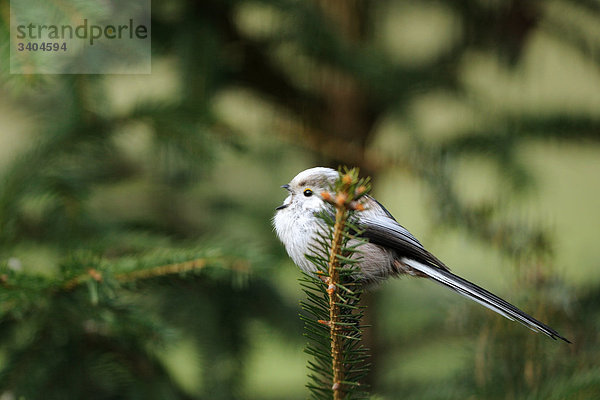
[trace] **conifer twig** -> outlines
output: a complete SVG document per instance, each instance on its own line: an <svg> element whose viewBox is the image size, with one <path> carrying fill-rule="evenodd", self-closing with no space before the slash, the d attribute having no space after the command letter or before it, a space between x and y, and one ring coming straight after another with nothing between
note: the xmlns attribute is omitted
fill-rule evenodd
<svg viewBox="0 0 600 400"><path fill-rule="evenodd" d="M333 240L328 267L329 276L327 280L328 287L330 320L329 323L331 338L331 344L333 383L332 387L334 400L341 400L343 397L343 392L341 384L344 380L343 351L343 341L341 337L340 326L340 308L336 301L336 292L339 281L339 264L337 257L342 246L343 233L343 229L347 216L347 209L342 205L336 207L336 218L334 228Z"/></svg>
<svg viewBox="0 0 600 400"><path fill-rule="evenodd" d="M87 273L79 275L65 282L61 287L65 290L71 290L77 286L90 279L94 279L95 281L100 282L103 280L102 274L94 268L88 268Z"/></svg>
<svg viewBox="0 0 600 400"><path fill-rule="evenodd" d="M137 270L131 272L119 274L115 276L118 281L124 283L166 275L179 273L202 269L207 265L207 260L203 258L183 262L164 265L159 266L147 269Z"/></svg>
<svg viewBox="0 0 600 400"><path fill-rule="evenodd" d="M341 176L341 185L338 186L334 197L327 192L322 193L322 198L327 202L335 206L336 212L328 263L327 292L329 296L329 320L327 324L330 330L331 346L332 388L334 400L341 400L345 397L346 391L344 384L347 380L345 376L346 371L344 346L347 335L344 331L350 324L343 322L341 304L345 299L337 293L339 289L346 289L341 281L340 272L342 267L339 260L347 260L351 262L344 254L344 235L348 228L347 224L350 211L361 211L365 208L357 200L367 193L368 188L358 180L358 170L351 170Z"/></svg>
<svg viewBox="0 0 600 400"><path fill-rule="evenodd" d="M210 260L203 258L199 258L193 260L163 265L145 269L136 270L129 272L117 274L114 277L119 283L125 283L167 275L199 270L203 269L208 265ZM90 279L100 282L103 280L102 273L94 268L88 268L86 273L77 276L69 280L62 285L62 289L70 290ZM248 265L240 261L234 261L230 269L243 271L248 269Z"/></svg>

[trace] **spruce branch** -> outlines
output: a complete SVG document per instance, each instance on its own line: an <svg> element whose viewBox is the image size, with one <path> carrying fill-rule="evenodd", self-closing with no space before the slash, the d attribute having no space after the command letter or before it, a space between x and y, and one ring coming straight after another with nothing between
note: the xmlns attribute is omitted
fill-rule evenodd
<svg viewBox="0 0 600 400"><path fill-rule="evenodd" d="M352 223L353 213L365 210L360 199L369 192L369 179L359 179L357 169L344 169L343 173L340 169L338 180L329 192L322 192L321 197L332 207L320 215L322 224L322 233L316 239L311 253L305 256L315 265L317 271L315 276L307 275L300 281L308 299L302 303L303 308L314 318L301 317L305 324L305 335L312 340L305 351L316 359L309 362L308 367L312 373L308 375L312 382L307 385L315 399L332 399L336 400L366 397L361 380L368 371L368 353L361 343L363 325L360 324L364 309L359 305L361 293L361 286L357 279L356 263L360 260L360 245L365 242L356 236L359 231Z"/></svg>
<svg viewBox="0 0 600 400"><path fill-rule="evenodd" d="M199 258L180 262L133 270L133 271L115 274L114 279L120 283L126 283L169 275L185 273L186 272L202 270L215 261L207 258ZM86 273L77 276L66 281L61 287L65 290L70 290L81 284L85 283L91 279L100 282L104 279L102 273L95 268L91 267L86 269ZM249 267L247 263L241 260L233 260L230 264L229 269L240 272L244 272L248 271ZM0 277L0 283L3 283L1 275Z"/></svg>
<svg viewBox="0 0 600 400"><path fill-rule="evenodd" d="M108 293L114 293L122 284L124 289L127 284L144 280L167 278L172 275L208 273L213 278L217 278L223 272L228 272L232 274L236 281L244 280L250 271L249 263L245 260L221 255L209 255L178 262L173 261L182 259L180 255L168 253L167 258L160 261L172 261L155 266L157 254L153 253L147 255L147 259L138 255L133 269L131 269L131 262L125 258L118 260L89 260L73 259L60 277L48 277L41 275L24 272L16 272L7 267L0 265L0 318L15 312L20 314L36 305L37 300L52 297L74 291L85 285L90 291L91 298L97 299L98 290ZM27 292L27 296L22 295Z"/></svg>
<svg viewBox="0 0 600 400"><path fill-rule="evenodd" d="M176 274L196 270L203 269L207 264L207 260L204 258L197 259L183 262L164 265L159 266L147 269L137 270L127 273L118 274L114 277L120 282L129 282L134 281L172 274Z"/></svg>

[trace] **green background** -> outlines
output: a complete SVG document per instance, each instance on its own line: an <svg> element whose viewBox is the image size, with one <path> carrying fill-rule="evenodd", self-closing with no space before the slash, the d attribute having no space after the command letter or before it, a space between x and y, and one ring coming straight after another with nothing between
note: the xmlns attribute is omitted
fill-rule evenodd
<svg viewBox="0 0 600 400"><path fill-rule="evenodd" d="M460 2L444 1L177 1L152 4L152 73L148 75L9 75L9 2L0 0L0 398L301 399L308 395L300 306L299 274L275 236L270 218L287 193L280 187L300 171L313 166L357 166L373 179L373 194L405 226L456 273L500 295L549 324L573 342L570 346L536 334L432 283L407 277L388 281L367 295L369 329L366 340L373 352L373 368L368 382L374 399L592 399L600 397L599 347L600 237L600 4L593 0ZM121 283L118 274L199 258L210 261L206 271ZM60 13L94 12L87 1L49 2ZM65 290L65 282L80 275L86 279L73 290ZM94 281L89 266L102 273L103 281Z"/></svg>

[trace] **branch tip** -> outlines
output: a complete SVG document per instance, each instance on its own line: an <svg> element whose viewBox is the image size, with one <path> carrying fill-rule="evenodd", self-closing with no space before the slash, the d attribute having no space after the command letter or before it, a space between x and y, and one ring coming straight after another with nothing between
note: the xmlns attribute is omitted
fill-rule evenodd
<svg viewBox="0 0 600 400"><path fill-rule="evenodd" d="M338 207L343 207L348 199L348 195L346 193L342 192L340 193L338 193L336 197L335 202Z"/></svg>
<svg viewBox="0 0 600 400"><path fill-rule="evenodd" d="M103 279L102 274L97 270L93 268L89 268L87 272L89 276L93 279L98 282L101 282Z"/></svg>
<svg viewBox="0 0 600 400"><path fill-rule="evenodd" d="M356 211L364 211L365 209L364 205L361 203L357 202L353 202L350 204L350 208Z"/></svg>
<svg viewBox="0 0 600 400"><path fill-rule="evenodd" d="M336 289L336 286L334 284L331 283L328 285L327 292L330 296L332 296Z"/></svg>

